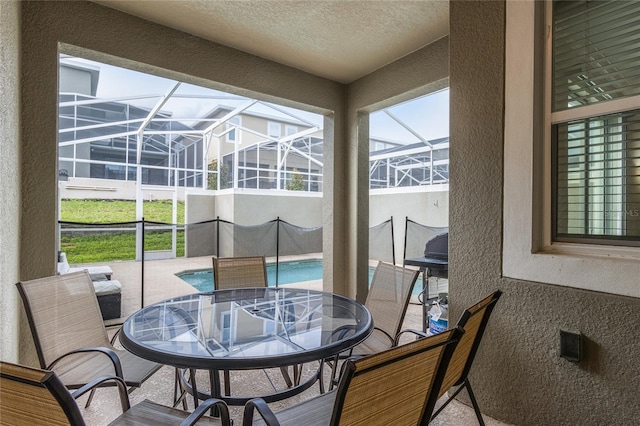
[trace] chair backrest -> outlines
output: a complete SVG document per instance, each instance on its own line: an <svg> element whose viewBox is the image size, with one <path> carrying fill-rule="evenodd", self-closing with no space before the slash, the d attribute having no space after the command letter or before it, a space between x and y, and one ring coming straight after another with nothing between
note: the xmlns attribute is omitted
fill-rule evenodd
<svg viewBox="0 0 640 426"><path fill-rule="evenodd" d="M463 332L460 328L454 328L430 337L424 338L365 357L347 360L343 368L332 413L331 425L403 424L408 425L427 424L433 411L448 362Z"/></svg>
<svg viewBox="0 0 640 426"><path fill-rule="evenodd" d="M497 290L491 294L472 306L466 309L458 322L457 327L463 328L465 332L455 350L445 376L439 396L441 396L453 386L460 385L466 378L471 367L488 321L496 303L502 294L501 290Z"/></svg>
<svg viewBox="0 0 640 426"><path fill-rule="evenodd" d="M57 425L86 425L75 401L57 376L53 372L40 370L0 361L0 420L2 424Z"/></svg>
<svg viewBox="0 0 640 426"><path fill-rule="evenodd" d="M225 289L240 288L263 287L267 287L267 276L265 258L261 256L245 257L213 258L214 289L218 290Z"/></svg>
<svg viewBox="0 0 640 426"><path fill-rule="evenodd" d="M90 276L86 271L78 272L19 282L17 286L24 305L35 344L41 368L48 368L51 363L61 356L73 350L84 347L111 347ZM74 361L72 356L69 360L63 361L55 368L63 368Z"/></svg>
<svg viewBox="0 0 640 426"><path fill-rule="evenodd" d="M380 261L377 265L365 303L371 314L376 328L381 329L393 338L400 332L413 287L419 274L418 270L410 269L403 267Z"/></svg>

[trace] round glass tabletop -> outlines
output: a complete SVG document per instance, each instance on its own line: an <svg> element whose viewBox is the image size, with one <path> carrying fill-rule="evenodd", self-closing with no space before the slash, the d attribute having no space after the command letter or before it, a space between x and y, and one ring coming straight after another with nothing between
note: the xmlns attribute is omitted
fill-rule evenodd
<svg viewBox="0 0 640 426"><path fill-rule="evenodd" d="M171 299L144 308L125 320L120 337L121 343L129 351L143 358L176 367L227 370L266 368L292 365L331 357L360 343L373 331L373 324L370 314L364 306L354 300L334 294L310 290L280 287L225 290L194 294Z"/></svg>

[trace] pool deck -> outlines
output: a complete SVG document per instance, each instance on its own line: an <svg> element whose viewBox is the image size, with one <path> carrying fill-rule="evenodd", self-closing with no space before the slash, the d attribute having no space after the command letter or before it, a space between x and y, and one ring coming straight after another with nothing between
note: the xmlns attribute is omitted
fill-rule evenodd
<svg viewBox="0 0 640 426"><path fill-rule="evenodd" d="M146 260L142 271L142 262L132 261L114 262L102 264L110 266L113 271L112 279L119 281L122 285L121 296L121 318L108 320L104 323L108 326L120 324L129 316L144 306L170 298L193 293L198 291L175 274L183 272L196 271L212 268L212 256L204 256L200 257L157 260ZM322 280L295 283L296 287L322 290ZM286 260L321 259L321 254L311 254L298 256L287 256ZM267 258L267 263L276 259Z"/></svg>

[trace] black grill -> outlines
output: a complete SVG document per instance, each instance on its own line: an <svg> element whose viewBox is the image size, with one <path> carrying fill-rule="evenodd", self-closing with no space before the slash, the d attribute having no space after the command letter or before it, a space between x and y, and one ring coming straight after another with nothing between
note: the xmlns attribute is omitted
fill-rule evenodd
<svg viewBox="0 0 640 426"><path fill-rule="evenodd" d="M425 246L424 255L425 258L431 258L441 260L448 260L448 233L444 233L436 236L428 241Z"/></svg>

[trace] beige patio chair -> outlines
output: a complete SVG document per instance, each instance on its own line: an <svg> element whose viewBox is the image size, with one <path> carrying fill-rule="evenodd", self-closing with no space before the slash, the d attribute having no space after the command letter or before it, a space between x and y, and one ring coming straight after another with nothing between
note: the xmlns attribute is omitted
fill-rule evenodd
<svg viewBox="0 0 640 426"><path fill-rule="evenodd" d="M267 279L266 264L264 256L256 256L254 257L231 257L223 258L213 257L214 290L240 288L263 287L268 286Z"/></svg>
<svg viewBox="0 0 640 426"><path fill-rule="evenodd" d="M461 329L453 329L431 337L424 338L368 356L348 359L343 365L342 372L337 389L305 401L276 413L272 412L263 399L251 399L245 406L242 425L291 425L295 426L336 425L426 425L430 420L450 357L462 333ZM254 410L258 411L260 417L254 419Z"/></svg>
<svg viewBox="0 0 640 426"><path fill-rule="evenodd" d="M125 350L116 349L109 340L103 321L92 281L87 271L73 273L19 282L17 286L25 308L41 368L54 371L67 388L72 389L80 388L100 376L113 375L122 378L127 385L133 388L138 387L162 366L138 357ZM114 381L103 384L114 386ZM86 404L91 403L92 394Z"/></svg>
<svg viewBox="0 0 640 426"><path fill-rule="evenodd" d="M120 378L113 376L100 377L72 393L67 390L55 372L37 369L0 361L0 423L8 425L27 425L34 426L65 425L82 426L86 424L75 399L98 386L102 386L108 383L118 386L123 413L109 424L114 426L147 425L161 426L166 425L192 425L196 423L223 426L231 425L228 408L223 401L212 399L205 401L192 413L171 408L144 400L131 408L126 385ZM203 415L211 408L218 408L221 418L211 418Z"/></svg>
<svg viewBox="0 0 640 426"><path fill-rule="evenodd" d="M395 265L380 261L376 267L366 300L365 305L370 312L374 323L374 331L366 340L354 348L345 356L358 355L367 355L377 353L393 346L396 335L400 332L413 288L419 274L418 270ZM330 362L332 366L331 378L333 378L330 388L335 384L339 356ZM341 328L338 332L349 332Z"/></svg>
<svg viewBox="0 0 640 426"><path fill-rule="evenodd" d="M268 286L265 256L254 256L252 257L227 257L225 258L213 257L214 290L218 290L240 288L266 287ZM281 371L286 384L289 388L296 382L297 383L302 366L294 366L294 377L293 382L286 367L281 367ZM230 381L229 370L223 371L224 379L225 393L230 396Z"/></svg>
<svg viewBox="0 0 640 426"><path fill-rule="evenodd" d="M454 352L438 396L439 398L456 386L457 388L438 409L433 415L432 419L436 417L462 390L466 388L480 425L485 425L469 380L468 374L482 339L488 321L496 303L503 293L499 289L491 294L464 311L457 324L457 328L462 328L465 332ZM404 330L403 332L411 332L424 337L425 333L415 330Z"/></svg>

